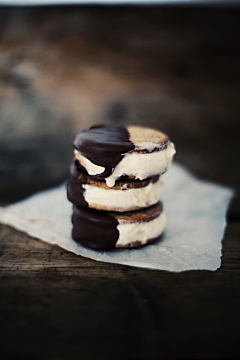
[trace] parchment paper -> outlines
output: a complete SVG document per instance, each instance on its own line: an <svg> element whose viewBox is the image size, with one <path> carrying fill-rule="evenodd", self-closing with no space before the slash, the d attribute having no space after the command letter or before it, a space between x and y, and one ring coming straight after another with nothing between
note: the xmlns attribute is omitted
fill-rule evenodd
<svg viewBox="0 0 240 360"><path fill-rule="evenodd" d="M160 239L142 248L107 251L96 251L85 248L75 243L71 238L71 220L72 206L66 198L66 184L52 190L41 192L19 203L0 209L0 222L14 227L46 242L56 244L65 249L79 255L100 261L122 264L151 269L166 270L176 272L195 269L215 270L219 268L221 263L221 243L226 223L226 212L234 190L196 179L191 173L175 163L164 176L165 180L162 197L167 218L165 233Z"/></svg>

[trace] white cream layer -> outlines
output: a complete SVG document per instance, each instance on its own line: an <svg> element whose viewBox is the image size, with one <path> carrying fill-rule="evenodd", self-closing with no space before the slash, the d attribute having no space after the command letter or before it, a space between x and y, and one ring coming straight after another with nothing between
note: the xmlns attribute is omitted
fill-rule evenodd
<svg viewBox="0 0 240 360"><path fill-rule="evenodd" d="M100 174L104 172L105 168L97 165L93 163L81 154L78 150L74 149L74 153L75 159L76 159L84 166L87 171L89 175L95 175Z"/></svg>
<svg viewBox="0 0 240 360"><path fill-rule="evenodd" d="M83 184L83 188L85 189L84 196L85 199L89 205L100 205L109 208L109 210L123 211L127 211L133 208L138 207L143 207L153 205L159 201L162 188L163 184L163 179L160 177L158 181L154 183L150 183L145 187L123 190L105 189L94 186Z"/></svg>
<svg viewBox="0 0 240 360"><path fill-rule="evenodd" d="M126 154L113 171L112 175L106 178L106 182L109 187L114 186L115 182L120 176L124 175L132 175L136 178L142 180L147 178L153 175L159 174L163 172L168 169L171 163L172 158L175 152L174 144L170 143L168 147L164 150L159 151L150 153L140 153L134 152L128 155Z"/></svg>
<svg viewBox="0 0 240 360"><path fill-rule="evenodd" d="M146 244L148 240L157 237L163 232L166 220L165 213L161 213L160 216L148 222L128 223L121 222L117 227L119 231L119 238L116 244L116 247L125 246L135 241L140 241L142 245Z"/></svg>
<svg viewBox="0 0 240 360"><path fill-rule="evenodd" d="M171 163L173 156L176 151L173 143L169 143L168 147L164 150L148 153L140 153L134 152L130 154L126 153L123 158L118 164L115 168L112 174L106 179L106 183L109 187L113 187L117 179L124 175L130 176L131 175L138 179L142 180L154 175L162 173L168 169ZM89 175L95 175L103 173L104 168L95 164L94 164L83 156L76 150L74 150L75 158L79 160L86 169ZM140 145L138 148L143 149L153 149L154 145L153 143L145 143Z"/></svg>

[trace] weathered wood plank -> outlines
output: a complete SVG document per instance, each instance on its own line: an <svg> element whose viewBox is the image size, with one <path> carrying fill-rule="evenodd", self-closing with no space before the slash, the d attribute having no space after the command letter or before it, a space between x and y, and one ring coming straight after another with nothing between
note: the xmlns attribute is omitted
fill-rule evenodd
<svg viewBox="0 0 240 360"><path fill-rule="evenodd" d="M41 359L78 359L81 352L81 359L135 358L139 359L180 358L189 358L196 357L196 349L199 358L233 358L238 352L238 342L239 336L237 320L240 316L238 303L240 292L239 281L240 225L233 222L229 224L223 245L223 261L221 269L215 272L203 271L194 271L178 274L140 269L96 262L76 256L57 247L48 245L2 225L1 231L0 312L1 321L4 325L0 331L4 346L1 351L13 357L20 354L26 359L37 356Z"/></svg>

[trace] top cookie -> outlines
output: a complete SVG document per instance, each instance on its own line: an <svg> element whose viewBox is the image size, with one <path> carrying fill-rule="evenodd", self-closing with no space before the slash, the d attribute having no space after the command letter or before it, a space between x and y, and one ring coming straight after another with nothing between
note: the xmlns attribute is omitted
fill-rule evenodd
<svg viewBox="0 0 240 360"><path fill-rule="evenodd" d="M151 128L136 126L129 126L126 128L129 134L129 138L132 143L134 144L135 148L142 147L142 146L150 143L154 146L155 143L156 147L157 149L161 143L162 147L163 146L169 141L169 137L165 134L157 130Z"/></svg>
<svg viewBox="0 0 240 360"><path fill-rule="evenodd" d="M105 180L108 187L114 186L116 180L124 176L131 179L136 179L143 180L158 174L164 173L170 165L173 156L175 152L174 146L169 140L168 136L159 131L154 129L136 126L123 127L121 126L94 126L86 130L82 131L76 138L74 142L74 155L86 172L97 180Z"/></svg>

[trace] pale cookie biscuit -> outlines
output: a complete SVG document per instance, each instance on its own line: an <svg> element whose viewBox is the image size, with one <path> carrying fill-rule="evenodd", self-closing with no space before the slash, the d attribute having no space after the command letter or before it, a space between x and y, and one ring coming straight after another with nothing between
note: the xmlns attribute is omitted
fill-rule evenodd
<svg viewBox="0 0 240 360"><path fill-rule="evenodd" d="M161 143L163 147L169 140L169 137L165 134L155 129L139 126L127 126L127 129L129 133L129 138L131 142L135 145L135 149L142 146L142 144L146 144L151 143L157 145L157 149ZM153 150L151 149L150 153Z"/></svg>

